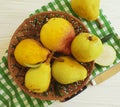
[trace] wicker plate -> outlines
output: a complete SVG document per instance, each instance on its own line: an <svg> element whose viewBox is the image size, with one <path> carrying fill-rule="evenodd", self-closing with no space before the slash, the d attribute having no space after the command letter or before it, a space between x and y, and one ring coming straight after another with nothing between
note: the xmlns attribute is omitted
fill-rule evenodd
<svg viewBox="0 0 120 107"><path fill-rule="evenodd" d="M50 18L55 17L61 17L67 19L73 26L75 30L76 35L81 32L88 32L87 28L84 26L82 22L81 22L76 18L68 14L63 12L58 12L58 11L56 12L45 12L34 15L31 17L26 19L18 28L15 32L13 36L9 45L8 54L8 66L9 70L15 81L18 85L23 91L31 96L44 100L58 100L62 101L65 99L70 97L75 94L83 88L86 84L88 80L90 75L91 75L94 63L93 62L87 63L83 63L83 65L87 68L88 72L88 74L87 78L83 81L79 81L72 84L66 85L62 85L58 83L52 78L50 86L47 92L41 94L35 93L32 92L27 89L24 85L24 80L25 74L28 69L18 64L15 59L14 54L14 50L17 44L22 40L27 38L31 38L36 40L40 42L39 40L39 36L40 30L44 23L45 24Z"/></svg>

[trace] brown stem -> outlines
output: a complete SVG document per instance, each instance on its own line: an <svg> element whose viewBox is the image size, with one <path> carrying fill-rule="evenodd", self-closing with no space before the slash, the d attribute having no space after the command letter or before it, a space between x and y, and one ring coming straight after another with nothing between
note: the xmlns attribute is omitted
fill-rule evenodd
<svg viewBox="0 0 120 107"><path fill-rule="evenodd" d="M52 55L54 55L54 52L53 52L48 55L48 59L46 61L47 64L49 64L52 58L60 62L61 62L65 61L61 58L58 58Z"/></svg>
<svg viewBox="0 0 120 107"><path fill-rule="evenodd" d="M92 36L89 36L88 38L91 42L92 40Z"/></svg>
<svg viewBox="0 0 120 107"><path fill-rule="evenodd" d="M54 54L54 52L53 52L48 55L48 59L46 61L47 64L49 64Z"/></svg>
<svg viewBox="0 0 120 107"><path fill-rule="evenodd" d="M58 58L54 56L52 56L52 58L60 62L61 62L65 61L61 58Z"/></svg>
<svg viewBox="0 0 120 107"><path fill-rule="evenodd" d="M101 29L103 26L98 18L96 21L98 23L98 27Z"/></svg>

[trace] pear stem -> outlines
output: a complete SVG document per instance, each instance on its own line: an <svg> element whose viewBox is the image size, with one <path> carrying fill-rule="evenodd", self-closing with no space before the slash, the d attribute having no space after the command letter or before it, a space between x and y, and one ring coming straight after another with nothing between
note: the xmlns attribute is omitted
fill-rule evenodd
<svg viewBox="0 0 120 107"><path fill-rule="evenodd" d="M54 56L52 56L52 58L60 62L64 62L65 61L61 58L58 58Z"/></svg>
<svg viewBox="0 0 120 107"><path fill-rule="evenodd" d="M103 26L98 18L96 21L98 23L98 27L101 29Z"/></svg>
<svg viewBox="0 0 120 107"><path fill-rule="evenodd" d="M92 36L89 36L88 38L91 42L92 40Z"/></svg>
<svg viewBox="0 0 120 107"><path fill-rule="evenodd" d="M54 52L53 52L48 55L48 59L46 61L47 64L50 64L50 62L54 54Z"/></svg>
<svg viewBox="0 0 120 107"><path fill-rule="evenodd" d="M64 62L65 61L61 58L58 58L52 55L54 55L54 52L53 52L48 55L48 59L46 61L47 64L49 64L52 58L60 62Z"/></svg>

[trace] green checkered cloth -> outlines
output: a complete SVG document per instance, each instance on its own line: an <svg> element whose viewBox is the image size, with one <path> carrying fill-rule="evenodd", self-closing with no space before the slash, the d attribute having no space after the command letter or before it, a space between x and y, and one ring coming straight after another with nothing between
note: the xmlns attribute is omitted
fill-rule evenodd
<svg viewBox="0 0 120 107"><path fill-rule="evenodd" d="M10 74L9 70L8 72L7 59L7 50L5 54L2 58L2 60L0 64L0 107L45 107L53 103L55 101L49 101L41 100L31 97L23 92L17 85L14 81ZM110 22L105 15L104 15L102 10L100 10L100 14L99 19L103 25L103 28L101 29L99 29L95 21L89 22L91 21L87 21L79 17L75 14L71 8L69 0L56 0L53 2L49 2L47 6L43 6L39 9L38 9L32 14L31 15L45 11L64 11L68 13L73 15L78 18L86 25L90 32L94 34L99 36L101 38L110 33L113 33L113 37L105 44L107 44L111 45L116 51L117 55L116 61L111 65L106 67L103 67L96 65L92 75L91 78L93 78L115 64L120 62L120 41L115 31Z"/></svg>

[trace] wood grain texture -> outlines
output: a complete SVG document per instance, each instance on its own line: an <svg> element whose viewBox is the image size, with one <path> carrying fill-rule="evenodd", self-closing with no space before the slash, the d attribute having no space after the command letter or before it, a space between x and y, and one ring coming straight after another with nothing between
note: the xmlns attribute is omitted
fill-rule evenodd
<svg viewBox="0 0 120 107"><path fill-rule="evenodd" d="M96 85L101 83L108 79L120 71L120 63L119 63L115 65L109 69L97 76L91 81L92 85Z"/></svg>
<svg viewBox="0 0 120 107"><path fill-rule="evenodd" d="M47 4L50 1L54 1L52 0L0 0L0 59L5 51L8 47L10 39L17 27L21 24L23 20L29 16L29 13L31 13L35 10L39 8L43 5ZM120 107L120 73L117 73L117 74L99 85L92 87L92 86L90 87L79 95L67 102L63 103L57 102L49 106L50 107ZM120 1L118 0L101 0L101 7L104 11L110 21L115 28L115 29L119 36L120 34L120 15L119 13L120 9L120 5L119 7Z"/></svg>

